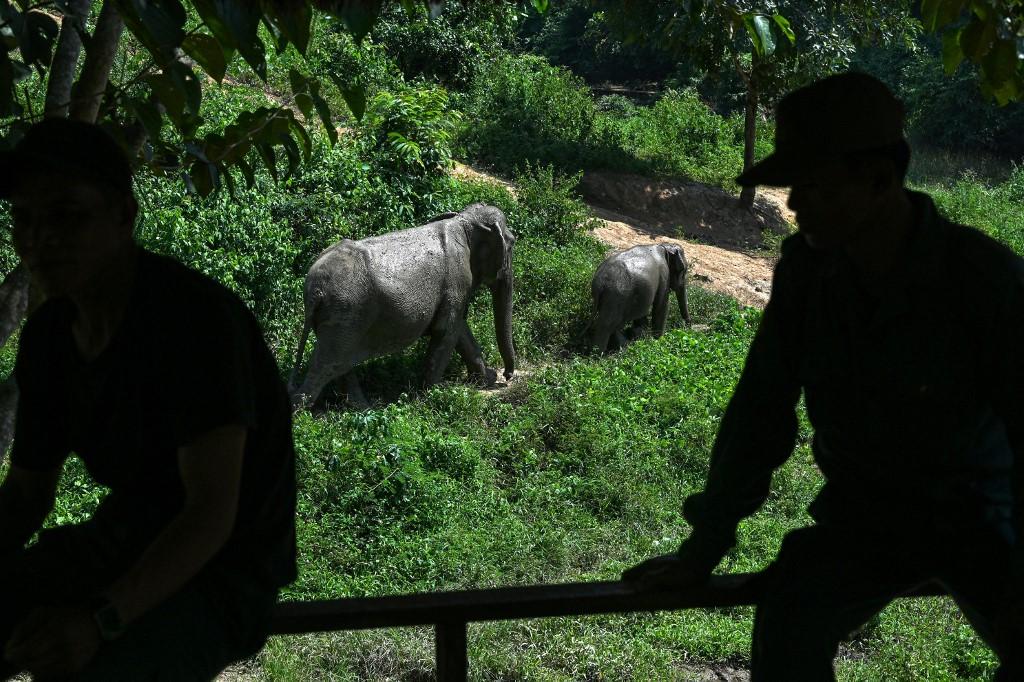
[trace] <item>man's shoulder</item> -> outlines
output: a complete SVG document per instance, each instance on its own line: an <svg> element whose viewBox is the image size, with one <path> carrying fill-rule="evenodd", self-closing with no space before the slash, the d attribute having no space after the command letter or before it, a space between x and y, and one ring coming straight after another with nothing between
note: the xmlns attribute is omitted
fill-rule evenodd
<svg viewBox="0 0 1024 682"><path fill-rule="evenodd" d="M948 264L954 273L958 271L962 274L957 278L965 282L1002 292L1015 288L1024 287L1024 259L1010 248L977 228L946 221L946 228L949 242L948 257L952 262Z"/></svg>
<svg viewBox="0 0 1024 682"><path fill-rule="evenodd" d="M804 258L805 254L809 254L811 250L803 236L797 232L783 239L780 250L782 258Z"/></svg>
<svg viewBox="0 0 1024 682"><path fill-rule="evenodd" d="M821 265L821 257L808 244L803 235L796 233L783 240L780 249L780 256L775 268L774 278L804 278L819 270Z"/></svg>
<svg viewBox="0 0 1024 682"><path fill-rule="evenodd" d="M176 313L189 316L194 319L207 315L234 315L249 316L248 309L238 296L223 284L173 258L143 250L139 265L144 272L146 290L145 295L150 304L157 307L157 312L172 315Z"/></svg>

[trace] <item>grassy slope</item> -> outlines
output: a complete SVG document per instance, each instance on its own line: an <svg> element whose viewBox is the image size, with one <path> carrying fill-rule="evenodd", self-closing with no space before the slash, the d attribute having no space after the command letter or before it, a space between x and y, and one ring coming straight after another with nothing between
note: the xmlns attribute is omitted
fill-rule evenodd
<svg viewBox="0 0 1024 682"><path fill-rule="evenodd" d="M711 324L704 334L682 329L673 310L669 333L659 341L644 340L611 359L565 359L561 351L586 308L586 286L601 249L583 236L567 234L556 244L538 234L518 246L516 336L527 361L548 366L508 394L490 397L456 383L402 397L417 366L417 350L373 364L368 370L384 394L400 396L384 408L360 414L336 412L297 416L295 432L300 472L299 526L301 578L286 591L289 598L382 594L413 590L610 578L645 557L674 549L686 532L678 510L683 497L701 486L716 425L738 375L758 314L695 288L691 296L695 321ZM176 200L178 188L155 185L143 237L250 294L267 317L271 340L284 367L295 341L299 271L272 261L306 255L262 249L315 222L319 231L308 238L319 242L358 229L358 212L381 203L376 196L351 198L374 181L353 154L343 148L280 193L265 187L233 206ZM485 624L470 628L471 670L477 679L686 679L687 664L728 660L743 664L749 647L750 609ZM857 637L839 664L841 679L981 679L992 669L993 660L947 598L895 603ZM281 680L412 678L432 669L432 633L425 629L273 638L256 664L253 676ZM754 570L769 562L786 530L807 522L804 510L820 483L808 451L806 423L797 452L776 477L767 507L742 526L740 546L722 563L721 571ZM944 209L965 222L979 224L1023 251L1021 179L991 189L969 179L947 186L930 185ZM532 215L564 208L564 200L539 190L517 200L476 185L456 183L442 191L450 206L480 198L503 205L518 230ZM75 521L88 513L101 495L74 464L66 474L52 523ZM485 296L474 305L471 321L495 361ZM255 278L268 270L279 286L261 290L237 274ZM8 344L0 358L9 369L13 344ZM229 235L215 242L206 236L218 232ZM637 150L662 147L636 142Z"/></svg>

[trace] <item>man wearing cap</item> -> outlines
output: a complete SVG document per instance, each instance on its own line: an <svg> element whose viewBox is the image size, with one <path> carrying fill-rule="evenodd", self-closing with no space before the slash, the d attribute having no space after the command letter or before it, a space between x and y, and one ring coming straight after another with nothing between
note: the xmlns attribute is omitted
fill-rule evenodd
<svg viewBox="0 0 1024 682"><path fill-rule="evenodd" d="M137 210L128 163L115 141L97 126L60 119L35 124L0 160L0 196L10 201L15 249L47 299L23 326L15 369L20 396L10 467L0 489L0 678L28 669L37 679L114 680L209 680L231 662L257 652L264 642L279 588L295 579L295 479L289 402L275 362L252 315L232 293L209 278L138 247L131 238ZM76 454L93 480L110 489L88 521L39 531L38 540L26 547L54 506L59 482L70 453Z"/></svg>
<svg viewBox="0 0 1024 682"><path fill-rule="evenodd" d="M930 197L903 188L910 152L902 132L902 106L882 83L865 74L849 73L827 78L785 96L777 111L775 152L739 177L738 184L787 186L800 232L784 241L769 301L713 447L706 487L686 500L682 513L693 529L676 554L653 558L627 571L623 577L648 588L703 582L735 542L737 524L766 501L772 474L791 454L798 431L796 407L802 389L814 435L811 449L826 482L809 509L816 525L790 532L765 576L752 641L752 680L829 680L838 644L898 596L935 582L948 592L1001 661L1001 679L1024 679L1021 610L1024 605L1024 552L1014 547L1023 526L1021 462L1024 448L1024 260L977 230L951 223L938 214Z"/></svg>

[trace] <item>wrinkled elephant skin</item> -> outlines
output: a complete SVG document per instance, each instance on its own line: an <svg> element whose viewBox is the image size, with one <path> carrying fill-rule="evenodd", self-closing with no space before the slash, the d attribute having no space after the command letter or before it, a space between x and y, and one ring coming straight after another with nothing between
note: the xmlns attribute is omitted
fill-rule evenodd
<svg viewBox="0 0 1024 682"><path fill-rule="evenodd" d="M424 225L357 241L342 240L321 253L308 272L304 287L305 321L290 385L294 405L312 404L329 382L341 378L351 402L364 406L366 402L353 371L362 361L403 350L424 335L431 337L424 373L427 386L441 380L454 349L458 351L472 376L491 384L497 375L485 365L480 348L466 322L467 306L478 287L485 284L492 290L498 346L505 366L505 378L511 378L516 364L511 332L511 316L513 281L511 262L515 240L500 209L475 203L460 212L445 214ZM304 382L296 389L295 378L310 328L316 333L316 342Z"/></svg>
<svg viewBox="0 0 1024 682"><path fill-rule="evenodd" d="M611 344L620 348L642 334L650 314L653 336L658 337L664 332L667 315L669 294L674 291L684 322L690 323L685 280L688 267L682 248L674 244L639 245L628 250L612 254L598 267L591 284L594 313L588 329L590 348L596 346L599 352L606 352ZM625 325L632 326L624 331Z"/></svg>

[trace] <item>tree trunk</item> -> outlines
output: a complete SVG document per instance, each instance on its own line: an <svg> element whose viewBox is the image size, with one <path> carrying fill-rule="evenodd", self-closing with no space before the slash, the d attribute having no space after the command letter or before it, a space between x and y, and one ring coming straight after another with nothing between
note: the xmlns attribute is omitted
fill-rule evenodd
<svg viewBox="0 0 1024 682"><path fill-rule="evenodd" d="M754 164L756 133L756 120L759 96L756 86L752 79L747 81L747 91L745 111L744 142L744 158L743 171L747 170ZM752 186L742 188L739 201L741 207L749 209L753 207L756 188Z"/></svg>
<svg viewBox="0 0 1024 682"><path fill-rule="evenodd" d="M77 120L94 123L97 118L120 41L124 26L123 20L110 0L106 0L101 10L96 27L88 48L81 76L74 88L70 117Z"/></svg>
<svg viewBox="0 0 1024 682"><path fill-rule="evenodd" d="M82 45L79 31L85 31L85 22L90 9L90 0L71 0L68 4L69 12L64 15L56 48L50 65L44 109L44 118L62 118L67 116L76 69Z"/></svg>
<svg viewBox="0 0 1024 682"><path fill-rule="evenodd" d="M6 343L11 335L19 326L25 314L29 296L29 273L23 265L19 264L6 277L0 287L0 344ZM6 453L13 439L18 395L17 387L13 373L0 385L0 462Z"/></svg>

